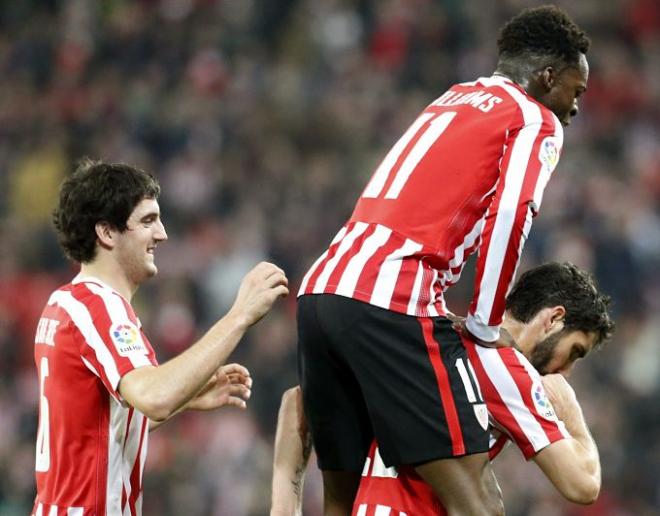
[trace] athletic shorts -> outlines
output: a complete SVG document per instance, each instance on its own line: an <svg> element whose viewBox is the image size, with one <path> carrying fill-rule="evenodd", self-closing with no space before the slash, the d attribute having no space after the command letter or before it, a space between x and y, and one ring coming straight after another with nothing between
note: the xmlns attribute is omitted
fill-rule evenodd
<svg viewBox="0 0 660 516"><path fill-rule="evenodd" d="M361 472L372 440L376 438L385 465L418 465L434 460L488 451L487 412L460 337L446 317L415 317L387 310L350 298L329 294L301 296L298 300L298 366L305 410L320 469Z"/></svg>

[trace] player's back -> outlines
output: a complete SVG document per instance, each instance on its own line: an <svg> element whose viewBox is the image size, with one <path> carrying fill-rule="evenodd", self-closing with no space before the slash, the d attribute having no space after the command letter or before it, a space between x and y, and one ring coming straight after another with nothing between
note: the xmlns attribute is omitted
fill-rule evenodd
<svg viewBox="0 0 660 516"><path fill-rule="evenodd" d="M35 338L35 358L40 382L39 425L36 450L36 466L37 496L33 513L45 515L59 513L79 516L121 513L139 514L141 477L147 445L148 421L141 413L123 404L117 390L122 374L137 365L146 365L155 362L152 349L138 328L138 321L128 303L108 287L92 282L75 282L59 288L51 295L39 321Z"/></svg>
<svg viewBox="0 0 660 516"><path fill-rule="evenodd" d="M518 86L502 78L483 78L474 82L455 85L425 109L389 152L372 177L359 200L350 220L381 224L435 250L446 261L451 259L453 251L482 216L488 204L499 176L499 162L511 131L524 126L524 120L518 104L502 85L506 84L507 88L517 90Z"/></svg>
<svg viewBox="0 0 660 516"><path fill-rule="evenodd" d="M497 320L502 301L494 295L510 282L518 257L519 239L529 225L529 216L538 210L545 185L558 159L563 135L560 123L551 111L534 100L518 85L503 77L495 76L454 86L427 107L386 155L363 192L349 220L339 232L324 255L312 266L303 280L299 294L334 294L349 297L391 310L422 317L446 314L442 292L458 280L467 258L487 240L479 258L484 263L493 252L500 267L489 267L485 273L484 308L488 312L479 315L481 321Z"/></svg>

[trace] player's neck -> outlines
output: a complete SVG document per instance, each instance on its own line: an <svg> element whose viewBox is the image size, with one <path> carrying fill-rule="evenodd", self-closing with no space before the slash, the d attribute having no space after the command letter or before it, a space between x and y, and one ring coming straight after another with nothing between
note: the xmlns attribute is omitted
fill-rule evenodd
<svg viewBox="0 0 660 516"><path fill-rule="evenodd" d="M117 263L98 255L93 262L81 265L80 275L83 277L94 277L115 290L130 302L133 295L137 289L137 285L133 285L124 272Z"/></svg>
<svg viewBox="0 0 660 516"><path fill-rule="evenodd" d="M523 63L517 60L501 58L498 63L494 75L504 76L517 84L529 93L529 89L531 85L531 76L533 72L533 68L527 63Z"/></svg>
<svg viewBox="0 0 660 516"><path fill-rule="evenodd" d="M530 346L534 341L534 337L532 334L531 336L532 330L527 324L517 320L507 311L503 320L501 327L507 330L513 338L517 345L519 351L525 354L530 350Z"/></svg>

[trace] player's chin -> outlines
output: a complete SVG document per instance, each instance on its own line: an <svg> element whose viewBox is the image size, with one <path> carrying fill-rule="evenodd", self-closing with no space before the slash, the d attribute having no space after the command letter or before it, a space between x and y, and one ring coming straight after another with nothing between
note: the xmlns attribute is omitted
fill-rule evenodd
<svg viewBox="0 0 660 516"><path fill-rule="evenodd" d="M158 273L158 269L156 265L153 263L148 263L146 267L145 274L147 278L149 278L153 277Z"/></svg>

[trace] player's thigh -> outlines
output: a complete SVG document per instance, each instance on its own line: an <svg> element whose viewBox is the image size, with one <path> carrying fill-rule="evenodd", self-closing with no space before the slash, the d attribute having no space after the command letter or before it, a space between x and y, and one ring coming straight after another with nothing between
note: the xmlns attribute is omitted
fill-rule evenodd
<svg viewBox="0 0 660 516"><path fill-rule="evenodd" d="M467 359L467 354L460 338L446 318L417 318L369 306L372 317L354 328L351 347L344 350L355 372L368 407L370 417L383 460L387 466L406 464L418 464L438 459L484 452L488 449L487 412Z"/></svg>
<svg viewBox="0 0 660 516"><path fill-rule="evenodd" d="M334 333L341 333L351 327L348 320L355 316L348 313L333 313L339 309L332 303L321 303L323 298L336 296L318 295L305 295L298 300L298 366L305 413L308 422L320 469L361 472L373 434L367 411L359 385L349 365L344 359L326 330L327 321L335 322L331 326ZM350 338L350 332L346 331L346 339Z"/></svg>
<svg viewBox="0 0 660 516"><path fill-rule="evenodd" d="M480 453L456 458L435 460L416 467L416 472L431 486L450 516L455 515L497 515L504 514L501 492L498 485L490 464L487 453Z"/></svg>

